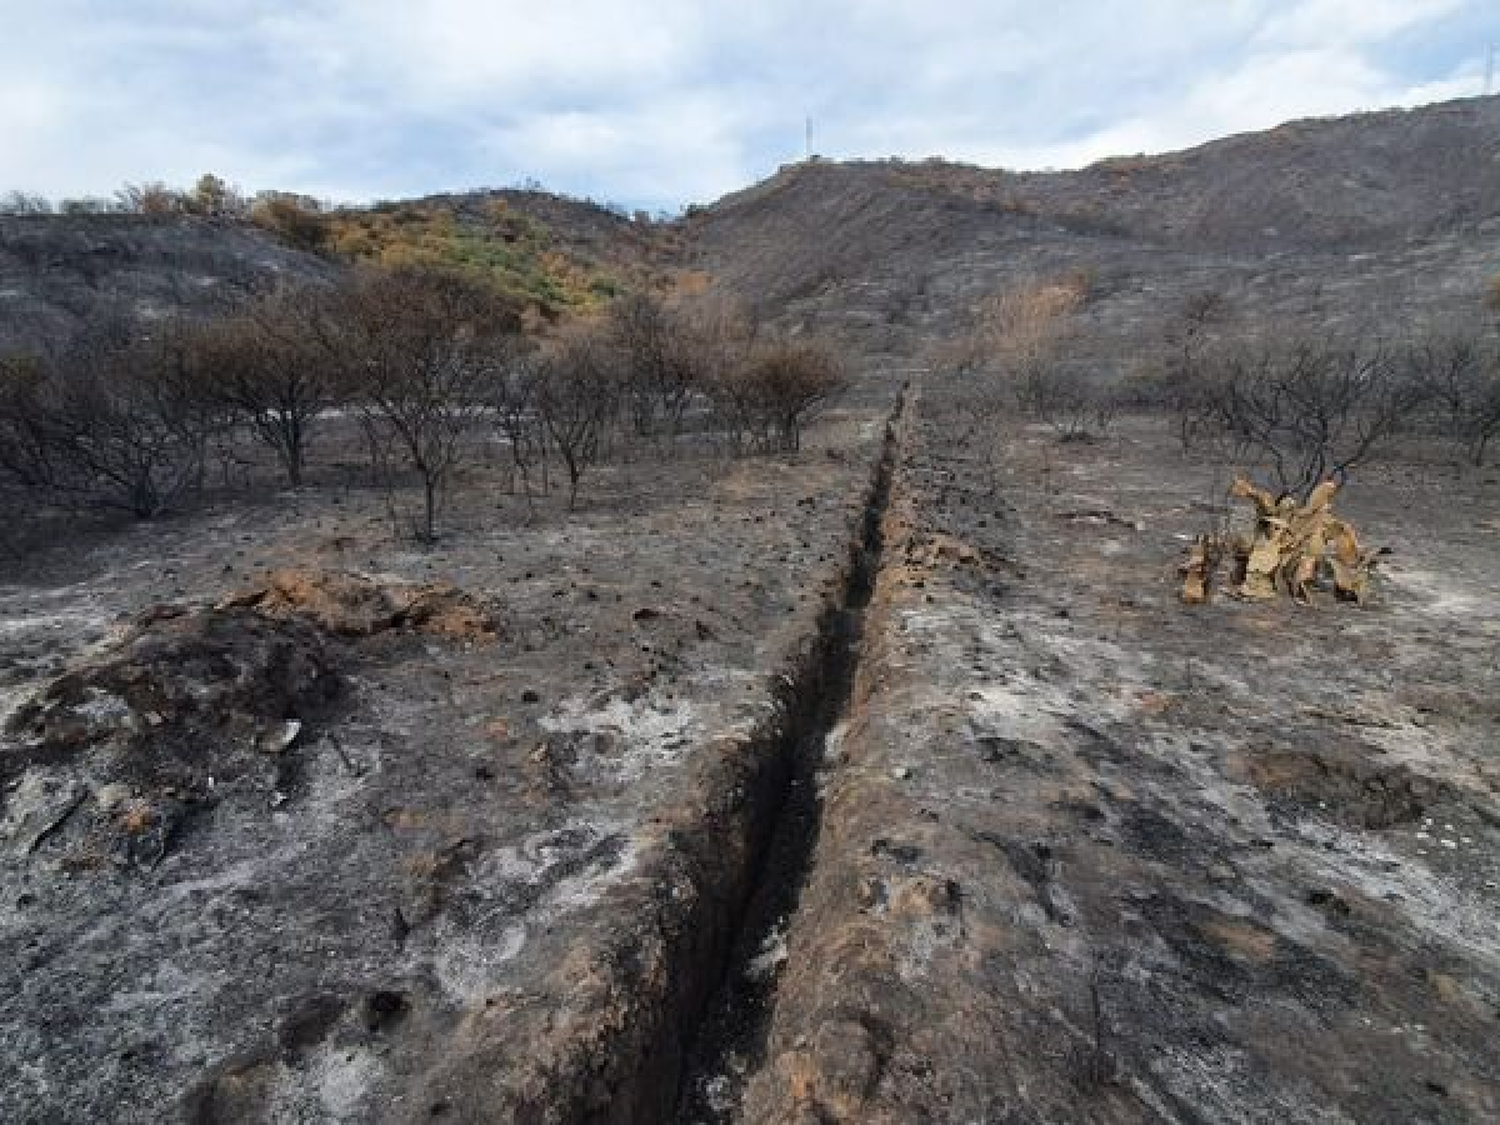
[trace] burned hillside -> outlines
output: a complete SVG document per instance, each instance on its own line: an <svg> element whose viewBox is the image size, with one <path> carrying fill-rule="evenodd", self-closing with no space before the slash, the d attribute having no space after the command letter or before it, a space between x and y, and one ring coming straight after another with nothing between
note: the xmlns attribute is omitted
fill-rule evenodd
<svg viewBox="0 0 1500 1125"><path fill-rule="evenodd" d="M673 222L523 190L444 195L313 216L316 253L251 223L188 215L0 217L0 377L0 493L15 515L0 534L0 1105L10 1121L779 1122L1491 1121L1498 1117L1500 794L1494 678L1500 521L1499 98L1290 125L1181 152L1036 175L928 163L808 161Z"/></svg>

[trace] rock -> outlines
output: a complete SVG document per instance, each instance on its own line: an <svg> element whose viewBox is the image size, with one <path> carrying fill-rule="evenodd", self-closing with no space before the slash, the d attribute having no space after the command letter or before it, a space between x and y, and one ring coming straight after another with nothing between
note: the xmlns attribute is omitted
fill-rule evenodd
<svg viewBox="0 0 1500 1125"><path fill-rule="evenodd" d="M101 811L111 811L131 798L132 792L130 786L120 783L109 783L99 788L94 794L96 803Z"/></svg>
<svg viewBox="0 0 1500 1125"><path fill-rule="evenodd" d="M279 754L290 748L296 741L302 729L301 720L289 719L272 729L264 733L257 739L256 746L262 753Z"/></svg>

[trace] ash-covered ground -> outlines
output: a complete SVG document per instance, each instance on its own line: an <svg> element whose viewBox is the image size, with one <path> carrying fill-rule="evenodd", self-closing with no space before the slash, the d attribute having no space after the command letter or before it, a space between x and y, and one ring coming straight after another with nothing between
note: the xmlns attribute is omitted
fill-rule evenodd
<svg viewBox="0 0 1500 1125"><path fill-rule="evenodd" d="M1049 1121L1486 1121L1500 1115L1500 1069L1494 1047L1500 1004L1500 717L1493 660L1500 643L1500 474L1409 460L1356 474L1338 503L1368 541L1392 547L1372 605L1180 604L1175 566L1187 541L1219 520L1230 468L1180 456L1165 424L1133 420L1104 442L1060 444L1048 429L1010 422L1001 440L964 443L944 385L933 381L908 415L852 712L824 767L822 832L786 947L764 1059L726 1119L772 1122Z"/></svg>
<svg viewBox="0 0 1500 1125"><path fill-rule="evenodd" d="M1500 1011L1500 770L1493 759L1500 477L1409 448L1352 476L1337 505L1367 542L1390 547L1369 605L1181 601L1176 568L1193 536L1220 525L1233 466L1179 453L1165 419L1126 418L1103 440L1070 443L1017 419L977 428L941 377L929 376L885 426L895 388L831 415L802 454L780 461L646 460L609 467L576 514L526 504L480 472L464 486L437 547L401 546L380 493L333 486L118 533L43 558L4 588L5 768L3 812L4 1114L9 1120L1064 1121L1483 1121L1500 1114L1493 1036ZM852 611L862 642L838 656L829 641ZM713 1013L736 994L754 996L764 1013ZM789 803L806 822L785 843L775 825ZM825 748L811 775L793 767L814 736ZM856 660L851 700L842 707L838 661ZM867 610L851 576L874 577ZM787 798L811 780L816 802Z"/></svg>
<svg viewBox="0 0 1500 1125"><path fill-rule="evenodd" d="M772 460L648 459L601 469L570 516L553 497L532 511L483 469L461 484L439 545L422 549L396 540L381 492L331 486L112 533L40 557L0 590L0 659L6 717L0 808L0 1117L13 1122L245 1121L506 1120L534 1112L624 1120L613 1108L675 1087L648 1079L665 1012L683 990L677 963L712 962L751 845L734 840L739 806L755 812L787 691L828 604L840 597L891 398L877 387L870 402L830 414L797 456ZM636 1051L620 1045L620 1028L641 1037Z"/></svg>

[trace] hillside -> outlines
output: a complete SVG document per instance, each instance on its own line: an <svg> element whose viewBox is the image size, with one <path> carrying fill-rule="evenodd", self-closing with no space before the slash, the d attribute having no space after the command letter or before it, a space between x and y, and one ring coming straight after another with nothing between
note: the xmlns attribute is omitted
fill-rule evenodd
<svg viewBox="0 0 1500 1125"><path fill-rule="evenodd" d="M192 218L113 215L0 217L0 341L36 345L64 332L91 308L206 310L268 279L322 277L355 261L435 261L483 274L551 316L595 306L628 289L655 285L684 267L705 271L767 315L826 330L860 353L911 355L966 324L970 308L984 295L1022 280L1068 273L1089 278L1091 334L1100 353L1144 347L1161 315L1198 292L1221 291L1244 321L1268 325L1307 320L1367 325L1474 313L1485 285L1500 266L1500 97L1286 124L1172 154L1112 158L1070 173L1019 173L940 162L805 162L670 223L641 221L585 201L522 189L448 194L328 212L328 254L321 258L288 247L250 224Z"/></svg>
<svg viewBox="0 0 1500 1125"><path fill-rule="evenodd" d="M116 313L153 317L172 311L205 316L232 306L249 292L279 283L327 279L360 262L436 264L476 273L549 315L592 307L627 289L649 286L677 256L678 236L670 227L630 219L594 204L537 191L505 190L439 195L418 200L336 209L323 213L324 247L314 254L250 222L185 215L99 214L67 215L0 215L0 348L40 349L70 334L85 318Z"/></svg>
<svg viewBox="0 0 1500 1125"><path fill-rule="evenodd" d="M231 304L252 288L279 279L299 281L328 276L335 267L331 263L286 246L255 226L196 218L131 215L0 216L0 347L37 348L64 337L86 318L116 311L151 317L174 309L207 314Z"/></svg>
<svg viewBox="0 0 1500 1125"><path fill-rule="evenodd" d="M1045 215L1089 217L1132 237L1204 249L1238 250L1370 249L1463 230L1500 212L1500 98L1475 98L1410 110L1391 110L1339 118L1293 121L1264 132L1243 134L1170 155L1106 159L1077 173L1020 176L1015 195Z"/></svg>
<svg viewBox="0 0 1500 1125"><path fill-rule="evenodd" d="M1019 280L1082 271L1089 276L1094 339L1134 347L1149 318L1201 291L1222 291L1247 321L1269 325L1301 320L1361 323L1473 313L1486 281L1500 265L1500 97L1321 121L1298 122L1169 155L1108 160L1076 172L1019 174L937 162L807 163L786 166L767 181L726 197L687 221L703 267L764 309L834 331L860 350L912 353L928 338L955 330L977 298Z"/></svg>
<svg viewBox="0 0 1500 1125"><path fill-rule="evenodd" d="M669 228L631 219L592 203L539 191L500 190L438 195L362 208L343 208L329 213L330 248L340 259L386 263L421 262L453 267L483 276L550 315L586 308L633 288L647 287L673 254L676 242Z"/></svg>

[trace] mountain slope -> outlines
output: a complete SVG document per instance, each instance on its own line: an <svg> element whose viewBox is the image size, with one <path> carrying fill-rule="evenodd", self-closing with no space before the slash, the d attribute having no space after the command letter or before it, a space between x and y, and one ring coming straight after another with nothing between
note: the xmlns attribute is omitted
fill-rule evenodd
<svg viewBox="0 0 1500 1125"><path fill-rule="evenodd" d="M1304 321L1390 326L1391 320L1475 314L1487 280L1500 271L1500 97L1321 121L1299 122L1169 155L1109 160L1077 172L1018 174L936 162L802 163L692 215L687 226L703 266L765 311L839 333L849 346L872 352L914 353L933 338L961 328L972 304L997 288L1062 273L1087 274L1097 343L1135 348L1148 323L1199 291L1222 291L1252 326Z"/></svg>
<svg viewBox="0 0 1500 1125"><path fill-rule="evenodd" d="M335 267L318 257L288 247L254 226L195 218L112 214L65 216L0 216L0 348L38 349L64 338L86 319L114 312L151 316L179 310L207 314L230 305L252 288L282 279L297 281L328 277Z"/></svg>
<svg viewBox="0 0 1500 1125"><path fill-rule="evenodd" d="M551 315L595 307L622 290L652 286L689 265L711 276L766 315L830 333L858 354L912 356L966 326L974 306L989 293L1027 280L1067 274L1088 279L1090 339L1101 361L1119 367L1160 333L1160 319L1196 293L1219 291L1251 327L1331 322L1386 331L1405 322L1475 314L1487 282L1500 272L1500 96L1288 124L1166 155L1113 158L1071 173L1015 173L940 162L799 163L671 224L640 221L590 203L532 191L464 192L330 213L332 258L292 250L251 225L194 218L116 215L0 217L0 346L40 346L99 309L211 311L244 290L280 278L326 278L353 261L433 261L483 273Z"/></svg>
<svg viewBox="0 0 1500 1125"><path fill-rule="evenodd" d="M678 255L678 234L665 225L631 219L594 204L533 191L505 190L439 195L418 200L332 210L321 214L326 251L318 255L288 244L251 222L184 215L96 214L72 215L0 215L0 349L42 349L72 333L85 319L117 313L148 317L174 312L206 316L230 307L251 291L279 283L329 279L360 262L433 264L473 272L527 301L548 317L592 307L627 289L652 285Z"/></svg>

